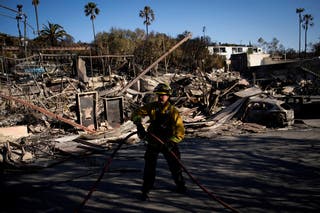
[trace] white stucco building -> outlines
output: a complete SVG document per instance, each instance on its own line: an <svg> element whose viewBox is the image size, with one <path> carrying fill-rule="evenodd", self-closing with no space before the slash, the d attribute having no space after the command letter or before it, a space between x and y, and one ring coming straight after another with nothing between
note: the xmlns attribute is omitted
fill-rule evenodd
<svg viewBox="0 0 320 213"><path fill-rule="evenodd" d="M261 48L250 46L252 47L244 46L228 46L219 45L215 46L208 46L209 53L211 54L215 54L225 56L227 64L231 63L230 62L231 55L236 54L251 53L247 55L248 62L248 66L257 66L265 64L265 60L270 57L270 54L267 54L263 52Z"/></svg>
<svg viewBox="0 0 320 213"><path fill-rule="evenodd" d="M225 56L227 60L229 60L231 56L231 54L235 54L246 53L249 51L253 53L251 54L262 54L263 52L261 48L257 47L239 46L222 46L218 45L220 46L208 46L209 53L212 54L216 54Z"/></svg>

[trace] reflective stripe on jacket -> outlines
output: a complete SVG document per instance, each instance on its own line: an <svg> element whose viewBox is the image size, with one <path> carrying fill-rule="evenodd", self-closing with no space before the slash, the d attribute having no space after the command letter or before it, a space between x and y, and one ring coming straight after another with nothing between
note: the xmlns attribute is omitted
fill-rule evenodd
<svg viewBox="0 0 320 213"><path fill-rule="evenodd" d="M154 134L163 140L167 141L168 140L177 143L181 142L184 138L185 132L183 121L177 109L172 105L168 102L163 106L157 102L153 102L143 106L132 113L131 120L135 123L141 122L142 117L149 116L150 120L150 124L148 128L148 131Z"/></svg>

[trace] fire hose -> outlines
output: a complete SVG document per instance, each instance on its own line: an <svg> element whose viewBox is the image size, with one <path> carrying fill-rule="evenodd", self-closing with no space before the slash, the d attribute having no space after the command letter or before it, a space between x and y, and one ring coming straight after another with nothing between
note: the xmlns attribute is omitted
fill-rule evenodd
<svg viewBox="0 0 320 213"><path fill-rule="evenodd" d="M211 192L209 191L195 179L192 175L186 168L182 163L180 159L178 158L174 152L170 151L170 152L178 162L179 164L182 168L187 174L194 183L200 187L203 191L209 195L209 197L221 204L221 205L235 213L239 213L239 211L235 209L223 201L218 197ZM157 141L163 145L164 143L160 138L153 134L149 132L148 134L152 137Z"/></svg>
<svg viewBox="0 0 320 213"><path fill-rule="evenodd" d="M120 141L118 145L114 150L110 156L107 160L98 178L91 188L90 189L83 201L80 205L74 212L78 212L84 207L86 203L90 198L92 194L95 190L97 187L99 182L100 182L104 175L107 170L108 172L108 170L115 155L121 147L126 141L128 139L133 135L137 133L138 132L133 132L129 134L126 137Z"/></svg>
<svg viewBox="0 0 320 213"><path fill-rule="evenodd" d="M79 212L85 205L86 203L90 198L92 194L97 187L99 182L100 182L104 175L108 170L114 157L117 152L126 141L128 139L133 135L137 133L138 132L132 132L123 139L122 139L118 145L107 160L98 178L91 188L90 189L83 201L77 209L75 209L75 212ZM208 194L209 197L221 204L221 205L235 213L239 213L239 211L235 209L223 201L218 197L211 192L198 182L186 168L182 163L180 159L176 156L174 152L170 151L170 152L174 157L182 168L187 174L193 182L201 188L204 192ZM164 143L162 140L155 135L149 132L147 133L157 141L163 145Z"/></svg>

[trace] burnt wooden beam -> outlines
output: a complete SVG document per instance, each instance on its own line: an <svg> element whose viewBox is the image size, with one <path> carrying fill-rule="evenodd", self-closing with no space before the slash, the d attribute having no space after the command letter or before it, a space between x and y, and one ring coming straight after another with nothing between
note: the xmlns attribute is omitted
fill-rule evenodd
<svg viewBox="0 0 320 213"><path fill-rule="evenodd" d="M17 102L23 105L38 111L50 117L58 120L73 126L88 132L90 133L94 133L97 131L88 128L73 121L69 119L64 118L49 111L43 108L32 104L26 101L13 97L0 94L0 98L1 97L8 100L12 100Z"/></svg>
<svg viewBox="0 0 320 213"><path fill-rule="evenodd" d="M175 45L168 51L159 58L142 72L132 81L125 86L118 94L119 95L121 95L130 87L136 82L143 76L148 72L162 60L172 52L178 47L192 37L192 34L188 34L187 36Z"/></svg>

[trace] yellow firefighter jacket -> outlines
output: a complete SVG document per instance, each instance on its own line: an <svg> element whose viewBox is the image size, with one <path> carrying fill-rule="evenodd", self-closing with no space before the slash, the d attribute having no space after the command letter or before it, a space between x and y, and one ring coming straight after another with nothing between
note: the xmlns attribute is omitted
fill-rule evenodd
<svg viewBox="0 0 320 213"><path fill-rule="evenodd" d="M154 134L164 141L171 141L177 143L181 142L184 138L185 132L183 121L177 109L172 105L168 102L163 105L157 102L150 103L143 106L137 110L132 114L131 119L134 123L140 123L142 117L149 116L150 120L150 124L148 128L148 132L150 132Z"/></svg>

